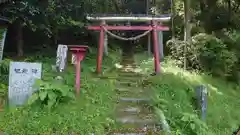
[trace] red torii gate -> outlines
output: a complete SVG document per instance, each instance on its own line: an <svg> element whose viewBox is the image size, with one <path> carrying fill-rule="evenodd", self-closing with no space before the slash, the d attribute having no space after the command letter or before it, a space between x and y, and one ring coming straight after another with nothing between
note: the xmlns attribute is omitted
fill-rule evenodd
<svg viewBox="0 0 240 135"><path fill-rule="evenodd" d="M167 22L172 18L168 15L158 16L151 16L147 15L141 16L134 15L136 16L125 16L121 15L107 16L97 16L91 15L93 16L87 16L87 19L91 21L101 21L101 24L98 26L90 26L86 27L90 30L93 30L100 31L99 40L98 51L98 55L96 68L96 72L99 73L101 72L102 59L103 55L104 43L104 36L106 31L111 30L117 30L124 31L133 30L148 31L152 31L153 43L154 55L154 59L155 73L159 73L160 71L159 51L158 40L158 36L157 31L168 31L170 27L164 26L158 24L163 22ZM106 23L106 21L113 21L117 22L124 21L146 22L152 22L147 26L108 26Z"/></svg>

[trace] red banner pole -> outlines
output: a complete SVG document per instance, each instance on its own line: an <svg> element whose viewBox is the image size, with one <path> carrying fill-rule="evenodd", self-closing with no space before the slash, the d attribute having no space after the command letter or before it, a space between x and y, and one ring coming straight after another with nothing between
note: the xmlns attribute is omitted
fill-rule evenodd
<svg viewBox="0 0 240 135"><path fill-rule="evenodd" d="M97 63L96 72L99 73L101 72L102 59L103 55L103 51L104 47L103 49L104 45L104 29L103 28L104 22L105 21L101 22L101 28L99 38L98 53Z"/></svg>
<svg viewBox="0 0 240 135"><path fill-rule="evenodd" d="M157 28L156 30L157 22L156 21L152 21L152 25L153 29L152 33L153 37L153 41L154 53L154 60L155 72L156 74L160 72L160 63L159 59L160 55L159 57L159 50L158 45L159 41L158 43Z"/></svg>

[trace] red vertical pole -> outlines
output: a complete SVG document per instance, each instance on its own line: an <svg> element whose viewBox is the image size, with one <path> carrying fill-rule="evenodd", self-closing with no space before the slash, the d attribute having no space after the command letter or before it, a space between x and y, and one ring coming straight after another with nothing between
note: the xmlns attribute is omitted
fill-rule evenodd
<svg viewBox="0 0 240 135"><path fill-rule="evenodd" d="M101 72L102 59L103 55L104 43L104 29L103 28L104 22L105 21L101 22L101 27L99 39L98 52L97 63L96 72L99 73Z"/></svg>
<svg viewBox="0 0 240 135"><path fill-rule="evenodd" d="M76 95L79 96L80 94L80 75L81 71L80 58L79 54L75 54L76 58L76 66L75 64L76 68Z"/></svg>
<svg viewBox="0 0 240 135"><path fill-rule="evenodd" d="M160 58L159 54L159 50L158 46L159 48L158 43L159 43L158 40L157 32L156 28L157 26L157 22L156 21L152 21L152 25L153 29L152 33L153 37L153 43L154 55L154 59L155 73L159 73L160 71L160 65L159 56Z"/></svg>

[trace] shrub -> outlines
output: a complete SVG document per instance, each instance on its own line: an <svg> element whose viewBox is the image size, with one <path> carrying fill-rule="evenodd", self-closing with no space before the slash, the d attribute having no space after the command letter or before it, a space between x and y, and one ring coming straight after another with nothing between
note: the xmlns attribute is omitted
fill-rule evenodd
<svg viewBox="0 0 240 135"><path fill-rule="evenodd" d="M192 42L191 44L187 44L183 41L175 40L168 41L167 45L169 46L171 53L172 56L176 59L180 60L182 62L179 64L183 65L184 55L184 47L186 44L186 51L187 67L190 68L194 69L198 69L202 71L209 72L214 75L217 76L226 77L230 76L234 67L238 60L236 55L235 52L231 51L228 49L226 44L225 44L219 39L212 35L210 35L203 33L198 34L192 37Z"/></svg>
<svg viewBox="0 0 240 135"><path fill-rule="evenodd" d="M5 101L7 97L8 89L7 85L5 85L0 83L0 112L3 107L5 103Z"/></svg>
<svg viewBox="0 0 240 135"><path fill-rule="evenodd" d="M72 88L69 87L69 86L57 83L58 82L50 82L52 83L45 82L41 80L37 80L36 83L35 88L39 90L37 91L29 98L28 103L30 105L35 104L33 103L38 103L44 106L47 106L49 109L55 106L60 103L67 101L68 101L75 98L75 96L73 92Z"/></svg>
<svg viewBox="0 0 240 135"><path fill-rule="evenodd" d="M232 49L230 50L236 53L234 54L239 54L240 52L240 31L231 31L223 30L223 32L222 32L224 36L221 36L221 38L223 41L223 42L227 44L229 49ZM235 64L233 68L231 77L229 78L230 80L235 82L240 83L240 55L236 55L237 57L237 64Z"/></svg>
<svg viewBox="0 0 240 135"><path fill-rule="evenodd" d="M0 81L1 83L8 84L8 80L9 68L9 64L11 60L9 59L3 59L5 60L1 61L0 66Z"/></svg>

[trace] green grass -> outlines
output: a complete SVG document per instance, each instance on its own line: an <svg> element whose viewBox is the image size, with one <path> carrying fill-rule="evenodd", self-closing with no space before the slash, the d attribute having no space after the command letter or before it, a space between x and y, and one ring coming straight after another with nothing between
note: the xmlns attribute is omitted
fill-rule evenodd
<svg viewBox="0 0 240 135"><path fill-rule="evenodd" d="M114 102L115 100L115 80L111 79L100 79L95 75L93 74L95 67L96 59L95 61L96 55L88 55L88 56L82 63L83 71L81 74L81 94L79 98L75 101L59 104L52 110L50 110L36 106L31 107L27 106L28 105L18 108L7 108L2 112L0 112L0 130L5 132L10 135L34 135L38 134L45 135L52 135L55 130L57 135L63 134L65 135L71 132L75 134L79 134L84 135L93 132L98 135L103 135L106 127L110 127L115 124L111 117L115 106ZM54 81L54 77L61 75L64 79L64 83L70 87L74 87L75 79L74 68L72 65L68 65L67 70L63 73L57 73L52 71L51 67L55 62L55 58L51 58L42 56L40 58L37 54L36 56L28 57L26 61L39 61L43 63L43 80L50 83ZM104 72L111 68L118 57L113 55L113 56L110 55L107 59L105 56L103 63L103 68ZM109 76L116 76L112 73L110 74L103 74Z"/></svg>
<svg viewBox="0 0 240 135"><path fill-rule="evenodd" d="M153 99L153 106L156 110L161 109L164 113L169 124L173 135L230 135L240 124L240 108L238 107L240 103L240 97L238 94L239 86L210 76L193 72L184 71L176 66L174 61L170 60L166 60L162 65L162 74L154 77L145 78L148 85L154 90ZM37 106L32 107L26 106L15 109L5 109L5 111L0 113L0 129L6 132L10 135L27 135L44 134L48 135L53 134L53 130L56 130L56 134L67 134L70 130L76 134L84 135L95 130L95 134L104 135L105 127L112 127L116 126L112 118L113 112L115 107L114 103L116 94L114 91L115 85L115 81L114 76L117 75L113 72L110 73L111 68L118 60L119 57L113 53L107 58L105 57L103 64L104 75L113 77L112 79L100 79L92 73L95 68L96 55L89 55L82 64L83 69L81 81L81 95L78 100L71 102L60 104L53 110L42 109ZM28 61L41 61L43 64L43 79L51 83L57 75L62 75L65 83L70 87L74 87L74 67L69 65L66 72L62 74L58 74L51 70L51 65L55 63L55 59L47 57L41 57L28 57ZM201 84L208 86L208 102L207 119L206 123L202 122L199 118L196 111L193 99L195 96L195 87ZM153 60L141 54L136 56L136 60L140 65L142 71L139 72L147 74L153 71ZM159 111L155 111L157 115L160 116Z"/></svg>
<svg viewBox="0 0 240 135"><path fill-rule="evenodd" d="M235 84L230 83L207 75L201 74L194 72L183 71L183 69L177 67L172 60L167 60L167 59L162 65L162 74L159 76L151 77L148 81L155 92L153 105L157 108L163 110L164 113L171 127L171 129L174 135L229 135L233 133L233 131L237 129L240 124L240 108L238 107L240 103L240 95L237 94L240 89L240 87ZM193 99L195 96L195 91L196 86L202 84L208 86L208 98L207 115L207 119L206 123L202 122L197 115ZM141 55L137 57L138 62L140 62L141 67L146 73L153 70L153 63L152 59L149 59L145 56ZM144 60L141 63L140 60Z"/></svg>

